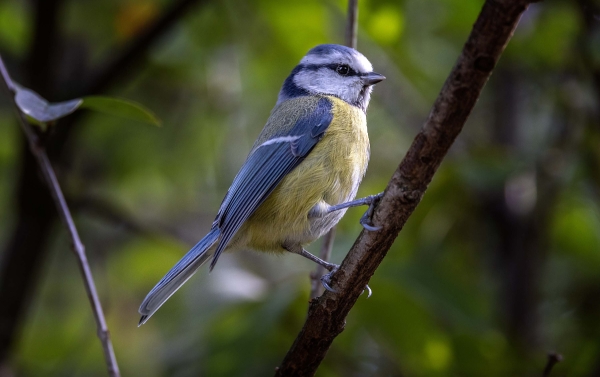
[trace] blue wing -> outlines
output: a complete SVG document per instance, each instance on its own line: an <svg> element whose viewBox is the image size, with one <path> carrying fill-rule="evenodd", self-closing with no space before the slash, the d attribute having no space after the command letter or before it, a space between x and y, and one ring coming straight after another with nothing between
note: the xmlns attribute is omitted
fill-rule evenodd
<svg viewBox="0 0 600 377"><path fill-rule="evenodd" d="M315 109L309 114L299 118L291 129L287 127L281 128L289 130L283 134L275 134L253 150L233 182L222 204L214 224L220 229L221 237L210 266L211 271L222 252L243 224L266 199L288 173L301 163L322 137L333 119L332 104L327 98L321 97L317 102Z"/></svg>
<svg viewBox="0 0 600 377"><path fill-rule="evenodd" d="M214 267L220 254L243 224L277 186L286 175L302 162L322 137L332 121L332 104L327 98L304 97L288 101L300 101L300 106L293 108L298 103L288 103L292 111L285 117L278 118L275 110L273 122L281 121L280 127L265 127L249 157L234 180L223 202L210 232L179 261L148 294L141 305L139 311L142 315L139 325L145 323L176 290L187 281L202 264L211 257L213 245L219 242L213 257L210 268ZM298 110L304 110L308 114L298 116Z"/></svg>

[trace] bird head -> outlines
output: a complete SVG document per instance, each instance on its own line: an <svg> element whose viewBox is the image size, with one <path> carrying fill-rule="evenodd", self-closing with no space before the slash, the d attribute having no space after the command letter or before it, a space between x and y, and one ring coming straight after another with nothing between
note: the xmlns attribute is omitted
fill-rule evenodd
<svg viewBox="0 0 600 377"><path fill-rule="evenodd" d="M385 79L383 75L373 72L372 65L364 55L352 48L333 44L324 44L312 48L294 69L285 81L279 95L278 104L288 99L304 95L331 95L339 98L352 105L360 108L365 112L368 106L373 85Z"/></svg>

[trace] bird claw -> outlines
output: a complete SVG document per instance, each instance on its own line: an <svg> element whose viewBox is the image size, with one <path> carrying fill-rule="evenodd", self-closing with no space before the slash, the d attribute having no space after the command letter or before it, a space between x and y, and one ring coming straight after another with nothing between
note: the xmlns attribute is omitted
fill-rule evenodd
<svg viewBox="0 0 600 377"><path fill-rule="evenodd" d="M370 202L368 210L364 213L359 222L366 230L374 232L382 229L382 226L376 226L372 225L372 218L376 204L380 201L383 196L383 193L380 193L371 197L370 198L371 202Z"/></svg>
<svg viewBox="0 0 600 377"><path fill-rule="evenodd" d="M363 227L365 229L369 231L374 232L381 230L383 228L380 226L374 226L369 224L368 222L370 222L370 219L365 219L361 218L360 223Z"/></svg>
<svg viewBox="0 0 600 377"><path fill-rule="evenodd" d="M330 271L328 274L322 276L320 280L324 288L329 291L333 293L337 293L339 292L335 289L331 287L331 276L336 273L339 267L339 265L334 265L334 266ZM365 288L363 291L364 294L365 289L368 293L367 298L370 298L372 294L372 290L367 284Z"/></svg>
<svg viewBox="0 0 600 377"><path fill-rule="evenodd" d="M332 288L330 284L331 284L331 276L338 270L339 266L340 265L334 265L334 266L330 271L328 274L322 276L320 280L324 288L329 291L333 293L338 293L338 291Z"/></svg>

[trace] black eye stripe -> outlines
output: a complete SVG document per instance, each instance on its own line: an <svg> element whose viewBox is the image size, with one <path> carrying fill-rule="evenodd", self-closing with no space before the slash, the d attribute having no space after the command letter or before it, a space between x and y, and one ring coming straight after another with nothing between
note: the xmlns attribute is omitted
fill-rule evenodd
<svg viewBox="0 0 600 377"><path fill-rule="evenodd" d="M345 64L341 63L334 63L332 64L325 64L319 65L315 64L307 65L303 65L302 68L307 70L316 71L322 68L327 68L337 73L337 69L340 65L344 65L348 66L348 73L343 76L359 76L361 75L357 72L351 67Z"/></svg>
<svg viewBox="0 0 600 377"><path fill-rule="evenodd" d="M356 71L352 69L349 65L345 64L328 64L330 65L326 65L326 67L341 75L346 76L354 76L358 75ZM343 73L343 74L337 70L341 68L347 68L347 73Z"/></svg>

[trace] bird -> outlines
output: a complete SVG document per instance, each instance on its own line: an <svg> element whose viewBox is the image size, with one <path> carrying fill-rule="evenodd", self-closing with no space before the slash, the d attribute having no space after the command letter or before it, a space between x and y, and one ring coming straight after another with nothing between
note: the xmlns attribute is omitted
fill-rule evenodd
<svg viewBox="0 0 600 377"><path fill-rule="evenodd" d="M211 272L223 251L246 250L281 253L289 252L303 256L321 265L330 272L321 278L324 288L336 292L330 285L330 278L339 266L322 260L305 250L304 246L321 237L339 222L348 208L368 204L369 208L360 221L367 230L374 231L380 229L369 222L373 209L382 194L374 195L354 200L360 183L366 172L370 154L366 115L373 86L386 78L373 70L372 65L365 56L353 48L334 44L323 44L310 49L285 80L279 93L276 104L243 165L235 177L222 202L209 233L187 252L147 295L139 309L141 326L209 259Z"/></svg>

